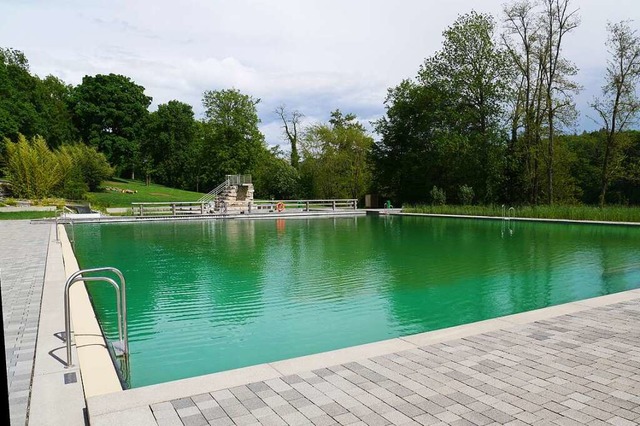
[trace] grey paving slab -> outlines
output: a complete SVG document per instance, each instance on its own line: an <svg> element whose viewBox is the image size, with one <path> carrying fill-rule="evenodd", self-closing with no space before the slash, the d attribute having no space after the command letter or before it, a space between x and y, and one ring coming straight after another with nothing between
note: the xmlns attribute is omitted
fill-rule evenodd
<svg viewBox="0 0 640 426"><path fill-rule="evenodd" d="M51 224L32 224L28 221L19 221L0 221L0 273L4 334L5 332L6 363L11 421L12 425L26 425L35 350L36 339L47 254Z"/></svg>
<svg viewBox="0 0 640 426"><path fill-rule="evenodd" d="M640 299L636 299L579 311L531 323L515 323L510 327L423 346L413 349L280 377L150 405L157 424L222 424L305 425L361 424L372 425L448 424L453 425L636 424L640 422L640 308Z"/></svg>

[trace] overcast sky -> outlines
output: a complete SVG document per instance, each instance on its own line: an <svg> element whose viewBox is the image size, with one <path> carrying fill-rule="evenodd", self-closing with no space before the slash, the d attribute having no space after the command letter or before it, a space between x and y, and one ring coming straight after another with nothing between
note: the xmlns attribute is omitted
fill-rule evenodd
<svg viewBox="0 0 640 426"><path fill-rule="evenodd" d="M18 49L27 55L33 72L43 77L52 74L71 84L79 84L84 76L111 72L125 75L146 88L146 94L153 97L152 110L159 104L175 99L191 104L198 118L202 117L202 91L234 87L261 100L258 109L262 122L261 129L270 145L282 143L280 126L273 111L280 103L303 112L308 120L326 120L330 111L339 108L344 112L355 112L364 123L383 115L386 90L402 80L416 75L419 65L441 47L443 30L459 16L472 10L490 13L500 22L503 0L213 0L109 0L0 0L0 46ZM636 0L573 0L574 8L579 8L582 24L566 39L565 55L581 69L577 79L585 88L576 100L582 113L576 130L591 130L597 126L585 115L592 114L587 105L602 85L606 60L606 23L632 18L634 28L640 28L640 2Z"/></svg>

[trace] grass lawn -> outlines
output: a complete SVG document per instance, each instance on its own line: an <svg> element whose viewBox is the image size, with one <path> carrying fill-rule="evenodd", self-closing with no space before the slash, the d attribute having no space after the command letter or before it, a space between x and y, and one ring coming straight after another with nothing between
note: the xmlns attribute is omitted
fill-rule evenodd
<svg viewBox="0 0 640 426"><path fill-rule="evenodd" d="M92 192L87 195L88 200L93 207L131 207L131 202L159 202L182 201L196 201L205 194L200 193L170 188L164 186L153 184L146 186L144 182L121 179L103 182L102 188L117 188L121 190L126 190L137 191L134 193L125 193L113 191Z"/></svg>
<svg viewBox="0 0 640 426"><path fill-rule="evenodd" d="M38 219L42 218L55 217L56 213L55 211L21 211L17 212L0 212L0 220L11 220L34 219Z"/></svg>
<svg viewBox="0 0 640 426"><path fill-rule="evenodd" d="M526 218L538 218L605 221L632 222L640 222L640 207L612 206L606 206L602 209L598 207L588 206L523 206L519 207L515 207L515 217ZM414 206L403 206L403 212L414 213L446 214L463 215L488 216L502 216L502 208L500 205L486 206L447 206L418 205Z"/></svg>

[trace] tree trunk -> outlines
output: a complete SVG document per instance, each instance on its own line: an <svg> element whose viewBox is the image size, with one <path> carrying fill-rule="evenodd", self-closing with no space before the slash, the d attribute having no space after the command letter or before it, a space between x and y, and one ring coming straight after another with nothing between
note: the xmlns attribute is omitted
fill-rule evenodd
<svg viewBox="0 0 640 426"><path fill-rule="evenodd" d="M549 155L548 166L548 203L550 206L553 205L553 179L554 175L553 171L554 149L554 139L553 116L553 111L550 105L549 107L549 115L548 113L549 124L548 157ZM548 99L549 103L552 101Z"/></svg>

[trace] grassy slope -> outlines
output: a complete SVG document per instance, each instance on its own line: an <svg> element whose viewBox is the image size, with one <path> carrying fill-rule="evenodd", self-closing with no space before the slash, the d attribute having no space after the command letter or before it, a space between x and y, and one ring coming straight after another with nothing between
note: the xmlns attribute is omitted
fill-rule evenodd
<svg viewBox="0 0 640 426"><path fill-rule="evenodd" d="M55 217L56 213L55 211L23 211L19 212L0 212L0 220L12 220L33 219L46 218L51 217Z"/></svg>
<svg viewBox="0 0 640 426"><path fill-rule="evenodd" d="M536 207L525 206L521 207L515 207L515 217L581 220L612 221L629 222L640 222L640 207L609 206L602 209L590 206L538 206ZM502 210L501 206L442 206L418 205L416 206L407 206L403 207L403 212L418 213L447 214L490 216L502 216Z"/></svg>
<svg viewBox="0 0 640 426"><path fill-rule="evenodd" d="M99 207L130 207L132 202L148 202L183 201L195 201L202 197L202 193L181 190L153 184L146 186L143 182L119 179L117 180L104 182L102 186L137 191L137 193L126 193L110 191L94 192L88 194L88 199L92 206Z"/></svg>

